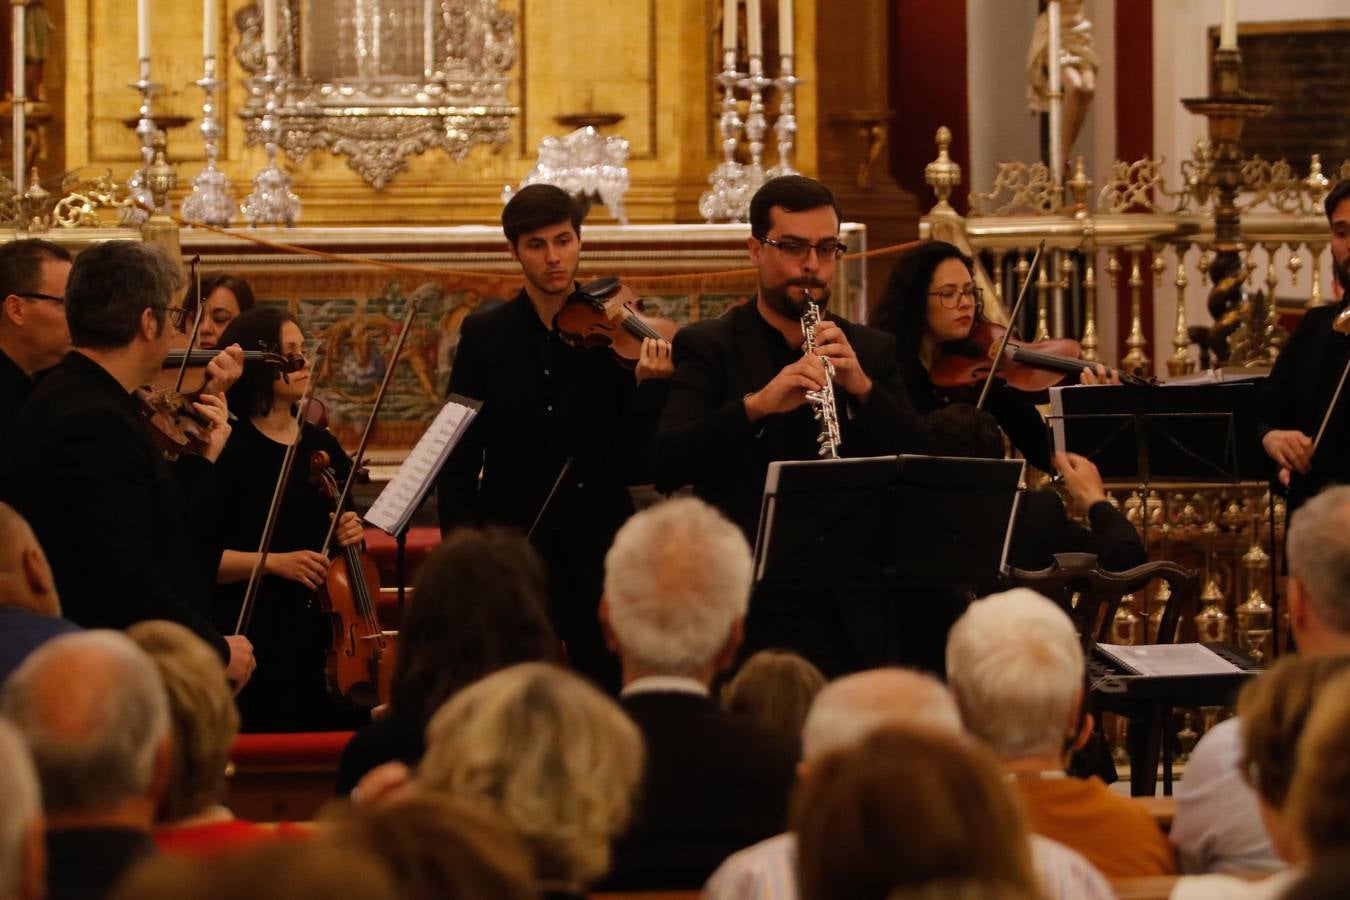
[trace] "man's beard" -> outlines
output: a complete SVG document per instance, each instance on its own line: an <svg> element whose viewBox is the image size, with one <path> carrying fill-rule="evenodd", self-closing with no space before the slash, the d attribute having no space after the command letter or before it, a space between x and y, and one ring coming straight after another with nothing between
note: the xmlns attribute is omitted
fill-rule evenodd
<svg viewBox="0 0 1350 900"><path fill-rule="evenodd" d="M809 291L818 308L823 312L828 306L828 302L831 296L831 290L828 284L811 278L802 278L784 282L772 287L760 285L760 294L770 309L788 318L800 319L805 311L805 298L799 300L791 294L791 287L804 288Z"/></svg>
<svg viewBox="0 0 1350 900"><path fill-rule="evenodd" d="M1350 253L1347 253L1346 257L1335 263L1334 270L1342 290L1342 297L1350 296Z"/></svg>

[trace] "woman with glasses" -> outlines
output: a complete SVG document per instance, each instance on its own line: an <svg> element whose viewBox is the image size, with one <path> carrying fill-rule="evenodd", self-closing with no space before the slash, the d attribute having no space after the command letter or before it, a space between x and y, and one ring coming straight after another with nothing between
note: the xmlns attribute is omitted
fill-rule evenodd
<svg viewBox="0 0 1350 900"><path fill-rule="evenodd" d="M967 340L978 324L985 322L981 289L975 285L972 263L955 245L939 241L929 241L913 249L898 261L869 320L872 326L892 333L897 339L897 357L913 404L920 415L956 402L974 403L979 389L938 387L929 378L929 368L940 345ZM1049 441L1044 422L1030 396L996 381L985 404L1016 449L1034 466L1052 473ZM1096 383L1103 378L1085 367L1082 383Z"/></svg>
<svg viewBox="0 0 1350 900"><path fill-rule="evenodd" d="M332 505L312 482L308 464L315 451L327 452L340 480L346 476L350 462L334 435L308 422L298 426L290 407L304 395L311 373L308 365L284 378L271 366L248 367L226 396L230 411L238 420L216 466L223 495L230 501L221 507L219 537L223 549L216 577L215 612L218 626L233 631L247 584L256 562L258 545L286 450L302 428L295 464L286 485L248 635L255 645L258 668L238 699L245 733L349 729L363 719L330 699L325 684L326 654L331 641L331 624L313 595L325 578L329 560L319 552L330 522ZM304 335L291 314L272 307L259 307L241 314L221 334L222 342L269 349L289 357L303 353ZM343 546L361 542L364 533L356 512L344 511L334 541Z"/></svg>

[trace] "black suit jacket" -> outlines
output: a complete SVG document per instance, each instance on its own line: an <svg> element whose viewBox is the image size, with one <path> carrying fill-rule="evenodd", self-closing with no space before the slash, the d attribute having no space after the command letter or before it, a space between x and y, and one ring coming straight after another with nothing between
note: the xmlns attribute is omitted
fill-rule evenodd
<svg viewBox="0 0 1350 900"><path fill-rule="evenodd" d="M792 440L788 416L811 416L809 406L751 424L744 409L744 396L765 386L782 368L773 364L771 341L782 339L767 332L753 301L734 308L720 318L688 325L676 334L673 349L675 368L668 400L657 431L655 469L657 488L668 491L690 484L697 495L716 506L740 526L751 542L755 539L766 471L771 461L817 458L816 445ZM931 453L937 451L912 406L895 358L895 339L889 334L832 316L828 317L841 327L874 386L865 404L837 389L843 456L856 457L902 453Z"/></svg>
<svg viewBox="0 0 1350 900"><path fill-rule="evenodd" d="M1077 552L1096 554L1100 568L1109 571L1122 571L1147 562L1147 554L1139 533L1122 513L1106 501L1097 502L1088 509L1088 517L1091 530L1084 528L1068 516L1060 497L1050 489L1023 493L1014 524L1008 559L1009 566L1032 571L1050 567L1056 553Z"/></svg>
<svg viewBox="0 0 1350 900"><path fill-rule="evenodd" d="M1315 437L1350 352L1350 337L1334 331L1331 326L1335 317L1350 300L1337 304L1309 309L1280 353L1272 370L1261 389L1261 436L1270 430L1299 430L1311 437ZM1350 483L1350 399L1343 395L1313 460L1312 472L1305 476L1295 476L1290 486L1289 513L1329 483Z"/></svg>
<svg viewBox="0 0 1350 900"><path fill-rule="evenodd" d="M647 753L645 774L633 824L615 846L612 872L603 890L698 889L729 854L785 830L787 801L800 749L796 744L719 710L709 698L682 692L639 693L621 698L621 704L642 731Z"/></svg>
<svg viewBox="0 0 1350 900"><path fill-rule="evenodd" d="M22 411L15 457L15 505L31 524L51 563L66 617L85 627L122 628L146 619L167 619L183 623L212 644L223 659L229 658L226 643L210 621L210 580L215 571L197 540L200 518L190 512L178 480L138 419L137 404L107 371L85 356L72 351L39 383ZM198 457L183 457L179 474L200 487L193 495L208 498L213 492L204 486L214 481L213 465Z"/></svg>

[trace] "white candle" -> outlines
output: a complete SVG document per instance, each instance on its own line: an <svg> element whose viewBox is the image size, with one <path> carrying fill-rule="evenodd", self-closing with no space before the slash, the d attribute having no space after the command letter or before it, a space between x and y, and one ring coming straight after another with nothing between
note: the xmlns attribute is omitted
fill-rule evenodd
<svg viewBox="0 0 1350 900"><path fill-rule="evenodd" d="M746 0L747 20L747 41L748 55L752 57L762 56L762 46L760 0Z"/></svg>
<svg viewBox="0 0 1350 900"><path fill-rule="evenodd" d="M779 0L779 51L781 56L792 56L794 52L794 39L793 0Z"/></svg>
<svg viewBox="0 0 1350 900"><path fill-rule="evenodd" d="M22 193L24 186L25 117L26 109L23 101L26 97L25 72L25 5L15 3L12 8L12 42L13 56L12 75L13 79L12 96L13 103L12 116L13 182L15 191Z"/></svg>
<svg viewBox="0 0 1350 900"><path fill-rule="evenodd" d="M1220 49L1237 49L1237 25L1236 0L1223 0L1220 39Z"/></svg>
<svg viewBox="0 0 1350 900"><path fill-rule="evenodd" d="M151 17L150 10L151 0L138 0L137 12L138 32L138 59L143 60L149 59L151 54L151 40L150 31Z"/></svg>
<svg viewBox="0 0 1350 900"><path fill-rule="evenodd" d="M218 39L218 33L217 24L218 20L216 0L203 0L203 57L212 58L217 55Z"/></svg>
<svg viewBox="0 0 1350 900"><path fill-rule="evenodd" d="M724 53L729 51L734 52L737 46L739 0L724 0L723 7L723 20L722 48Z"/></svg>
<svg viewBox="0 0 1350 900"><path fill-rule="evenodd" d="M263 0L263 37L265 54L277 53L277 9L276 0Z"/></svg>

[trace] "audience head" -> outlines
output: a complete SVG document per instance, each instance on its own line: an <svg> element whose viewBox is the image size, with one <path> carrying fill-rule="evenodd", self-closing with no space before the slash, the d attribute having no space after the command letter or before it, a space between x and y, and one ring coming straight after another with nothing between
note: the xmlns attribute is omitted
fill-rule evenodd
<svg viewBox="0 0 1350 900"><path fill-rule="evenodd" d="M70 347L70 335L66 319L65 304L67 281L71 268L71 254L60 245L41 239L15 239L0 246L0 349L29 375L56 364Z"/></svg>
<svg viewBox="0 0 1350 900"><path fill-rule="evenodd" d="M750 549L740 530L712 507L693 497L662 502L635 515L622 526L605 558L605 585L600 615L623 662L627 681L637 674L689 676L707 680L731 663L740 642L751 587L752 561Z"/></svg>
<svg viewBox="0 0 1350 900"><path fill-rule="evenodd" d="M625 828L643 767L644 747L639 731L615 703L577 675L548 664L527 663L494 673L460 691L435 715L427 729L427 750L418 769L418 784L490 809L501 816L530 849L538 879L546 887L580 891L609 870L611 840Z"/></svg>
<svg viewBox="0 0 1350 900"><path fill-rule="evenodd" d="M787 651L765 650L751 656L721 692L721 705L729 713L746 718L795 741L799 736L811 702L826 683L823 674L811 663L798 655Z"/></svg>
<svg viewBox="0 0 1350 900"><path fill-rule="evenodd" d="M141 820L148 830L168 771L169 713L164 689L152 661L126 635L112 631L90 631L59 636L34 651L6 682L0 694L0 712L16 725L28 744L40 780L45 811L50 821L63 814L92 815L114 812Z"/></svg>
<svg viewBox="0 0 1350 900"><path fill-rule="evenodd" d="M941 241L926 241L906 252L896 264L870 317L870 324L897 337L897 356L907 368L918 364L922 346L928 343L964 338L972 326L984 319L982 304L960 295L956 307L946 307L942 298L931 293L941 288L952 287L961 288L973 281L973 266L970 258L954 245ZM963 313L972 317L972 321L963 326L965 333L955 334L953 318Z"/></svg>
<svg viewBox="0 0 1350 900"><path fill-rule="evenodd" d="M1005 759L1062 753L1075 734L1081 700L1085 662L1072 621L1055 603L1028 589L1020 588L975 601L950 631L946 651L946 670L966 727Z"/></svg>
<svg viewBox="0 0 1350 900"><path fill-rule="evenodd" d="M26 520L8 504L0 502L0 607L19 607L44 616L59 617L61 610L53 574L45 554Z"/></svg>
<svg viewBox="0 0 1350 900"><path fill-rule="evenodd" d="M21 736L9 723L0 720L0 804L0 900L24 900L41 897L44 884L45 857L43 841L42 803L36 773L28 751Z"/></svg>
<svg viewBox="0 0 1350 900"><path fill-rule="evenodd" d="M956 736L962 735L962 723L954 699L945 686L931 675L899 668L884 668L860 672L837 679L824 687L811 705L802 730L803 761L810 764L830 753L858 743L868 735L884 727L897 726L928 729Z"/></svg>
<svg viewBox="0 0 1350 900"><path fill-rule="evenodd" d="M119 240L95 244L79 254L71 268L66 294L66 314L74 347L104 350L126 347L139 337L160 343L167 349L169 328L167 310L174 295L184 285L180 265L155 243Z"/></svg>
<svg viewBox="0 0 1350 900"><path fill-rule="evenodd" d="M126 633L151 659L159 673L167 695L171 721L172 753L169 778L157 817L163 823L173 823L197 814L223 801L229 753L239 728L239 715L221 660L210 646L188 628L170 621L145 621L131 626Z"/></svg>
<svg viewBox="0 0 1350 900"><path fill-rule="evenodd" d="M1350 652L1350 486L1333 486L1322 491L1295 512L1289 526L1287 541L1289 613L1291 625L1297 645L1302 653Z"/></svg>
<svg viewBox="0 0 1350 900"><path fill-rule="evenodd" d="M1293 778L1290 785L1288 803L1289 816L1309 857L1318 860L1350 853L1350 674L1343 672L1320 689L1298 744Z"/></svg>
<svg viewBox="0 0 1350 900"><path fill-rule="evenodd" d="M266 842L229 854L205 859L183 855L152 856L132 870L120 883L111 896L113 900L241 900L292 900L301 896L307 900L399 900L403 898L388 867L370 850L341 843L322 834L300 841Z"/></svg>
<svg viewBox="0 0 1350 900"><path fill-rule="evenodd" d="M185 323L190 329L202 297L206 299L196 344L205 350L226 346L220 343L220 338L227 325L242 313L254 308L256 303L250 284L241 277L221 272L202 278L199 297L194 286L184 304L189 311ZM249 351L258 347L243 347Z"/></svg>
<svg viewBox="0 0 1350 900"><path fill-rule="evenodd" d="M393 677L391 706L395 713L424 724L455 692L491 673L521 662L561 660L560 646L547 616L547 574L536 552L523 536L509 528L456 529L429 554L419 571L401 623L400 644Z"/></svg>
<svg viewBox="0 0 1350 900"><path fill-rule="evenodd" d="M485 809L448 796L421 791L384 805L346 807L346 814L334 824L334 839L342 846L351 846L359 852L371 852L383 861L395 879L398 897L408 900L533 900L537 895L531 858L520 840L499 817Z"/></svg>
<svg viewBox="0 0 1350 900"><path fill-rule="evenodd" d="M996 760L984 749L954 736L927 729L882 728L859 743L821 758L793 801L793 815L798 841L798 878L802 900L883 900L896 887L916 886L939 879L974 879L1039 893L1031 866L1028 838L1015 797L1005 783Z"/></svg>
<svg viewBox="0 0 1350 900"><path fill-rule="evenodd" d="M969 404L953 403L924 414L923 421L929 433L937 444L942 455L966 458L985 459L1002 459L1007 455L1004 436L993 414Z"/></svg>

